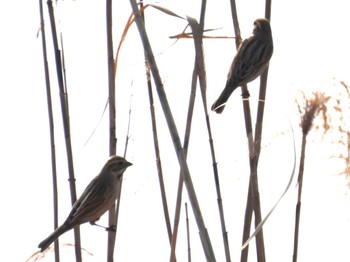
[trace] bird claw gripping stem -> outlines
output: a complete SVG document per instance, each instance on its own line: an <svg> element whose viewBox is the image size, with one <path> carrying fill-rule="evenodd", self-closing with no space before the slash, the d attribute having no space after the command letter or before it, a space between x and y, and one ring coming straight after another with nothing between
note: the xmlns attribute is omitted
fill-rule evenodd
<svg viewBox="0 0 350 262"><path fill-rule="evenodd" d="M116 232L116 225L111 225L111 226L106 228L106 231L110 232L108 231L112 232Z"/></svg>
<svg viewBox="0 0 350 262"><path fill-rule="evenodd" d="M248 90L244 90L241 95L243 99L248 99L250 96L250 94Z"/></svg>

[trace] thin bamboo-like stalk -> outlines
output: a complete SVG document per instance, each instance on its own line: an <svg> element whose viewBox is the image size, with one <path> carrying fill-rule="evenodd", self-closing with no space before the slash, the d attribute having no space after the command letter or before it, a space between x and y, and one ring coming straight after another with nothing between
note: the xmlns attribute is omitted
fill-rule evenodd
<svg viewBox="0 0 350 262"><path fill-rule="evenodd" d="M261 147L261 141L263 117L265 102L267 81L268 67L260 78L260 83L259 102L257 112L257 116L253 146L253 154L250 159L251 173L249 190L248 195L248 201L253 202L248 204L247 205L247 210L251 213L248 217L249 223L245 229L244 228L244 233L247 233L247 235L244 234L243 243L249 238L252 211L252 207L254 209L255 219L255 228L259 225L262 220L261 212L259 191L257 173L258 163L260 155ZM256 239L257 253L258 261L265 261L265 251L263 234L262 227L256 235Z"/></svg>
<svg viewBox="0 0 350 262"><path fill-rule="evenodd" d="M68 105L68 99L64 80L63 69L61 58L61 53L58 45L57 34L53 9L52 2L53 1L49 0L47 2L52 33L56 64L56 68L58 83L60 97L63 125L65 137L66 150L67 156L69 176L69 181L71 196L71 204L73 205L76 200L76 192L74 170L71 141L70 130L69 116ZM80 234L80 230L79 226L74 228L75 243L75 247L76 261L81 262L82 260L81 253Z"/></svg>
<svg viewBox="0 0 350 262"><path fill-rule="evenodd" d="M53 182L53 194L54 216L54 228L57 228L59 226L58 217L58 190L57 181L56 160L55 141L54 124L52 104L50 80L48 62L47 55L46 40L44 20L43 11L43 5L42 0L39 0L40 18L41 29L42 39L44 70L45 74L45 80L47 97L47 101L49 122L51 153L52 180ZM58 262L60 261L59 252L59 242L58 240L54 242L55 256L55 261Z"/></svg>
<svg viewBox="0 0 350 262"><path fill-rule="evenodd" d="M299 230L300 221L301 203L301 196L302 194L303 182L304 166L305 158L306 142L307 134L303 134L302 139L301 153L300 160L299 170L298 181L298 193L296 209L295 218L294 242L293 255L293 262L297 262L298 250Z"/></svg>
<svg viewBox="0 0 350 262"><path fill-rule="evenodd" d="M324 126L326 131L328 126L326 114L327 110L326 103L331 97L326 97L324 93L314 92L312 99L307 99L303 93L305 101L304 109L299 106L299 111L301 114L301 121L300 125L302 129L302 143L300 161L299 171L298 178L298 194L296 207L295 222L294 240L293 257L293 262L297 261L298 248L299 232L300 219L301 207L301 198L303 187L303 180L304 170L305 156L307 136L310 131L312 127L314 118L316 117L319 112L322 112L322 116L325 123Z"/></svg>
<svg viewBox="0 0 350 262"><path fill-rule="evenodd" d="M171 247L170 258L170 262L176 262L175 253L177 241L177 237L179 224L179 219L181 211L182 196L183 186L183 176L184 175L180 174L179 179L178 186L176 203L175 207L174 224L174 228L171 241Z"/></svg>
<svg viewBox="0 0 350 262"><path fill-rule="evenodd" d="M249 192L248 194L246 203L246 207L244 221L243 236L242 243L249 237L250 231L250 227L252 218L253 208L252 196ZM235 0L230 0L232 18L235 35L236 48L238 48L242 41L239 24L237 12L236 4ZM249 136L249 132L251 135L251 123L250 119L245 117L246 133L247 133L249 150L252 146L252 136ZM246 262L248 258L249 245L248 247L241 251L241 262ZM250 110L249 101L245 102L243 101L244 110L245 114L250 116ZM247 90L246 86L242 86L242 93Z"/></svg>
<svg viewBox="0 0 350 262"><path fill-rule="evenodd" d="M259 225L262 220L261 213L260 199L257 174L258 163L260 155L261 147L263 120L264 111L266 94L267 81L268 73L268 66L263 73L260 78L260 85L259 100L257 112L257 117L255 129L254 144L254 174L251 178L253 188L249 187L252 191L254 207L255 219L255 228ZM262 228L256 236L256 240L257 252L258 261L265 261L265 247L264 242L263 231ZM271 0L266 0L265 9L265 17L269 20L271 20Z"/></svg>
<svg viewBox="0 0 350 262"><path fill-rule="evenodd" d="M188 109L187 116L185 132L184 137L184 141L183 145L185 157L187 157L188 148L189 144L191 130L192 124L192 120L194 107L194 103L196 95L197 81L197 69L195 68L192 75L192 79L190 96ZM183 175L180 170L178 186L176 203L175 207L174 224L174 228L171 243L171 248L170 261L175 262L175 254L177 239L179 221L181 210L182 197L183 187L183 181L184 183Z"/></svg>
<svg viewBox="0 0 350 262"><path fill-rule="evenodd" d="M106 19L107 41L107 57L108 77L109 117L109 155L115 155L116 153L117 140L116 135L116 118L115 95L115 84L114 61L113 47L112 20L112 0L106 0ZM115 247L115 243L117 227L117 221L118 217L117 213L119 209L115 204L108 210L108 221L109 227L115 227L115 231L110 230L108 231L107 258L107 262L113 262L113 259ZM121 187L120 185L118 200L118 206L120 202L120 197Z"/></svg>
<svg viewBox="0 0 350 262"><path fill-rule="evenodd" d="M147 58L150 64L151 71L155 82L157 91L163 110L173 142L180 166L183 173L184 180L197 224L200 234L202 244L207 261L216 261L210 240L199 205L189 170L179 136L169 105L163 86L155 60L144 25L140 11L135 0L130 0L131 6L135 17L135 21L137 25Z"/></svg>
<svg viewBox="0 0 350 262"><path fill-rule="evenodd" d="M191 247L190 236L189 223L188 212L187 203L185 203L185 207L186 219L186 225L187 241L187 246L188 258L188 262L191 262Z"/></svg>
<svg viewBox="0 0 350 262"><path fill-rule="evenodd" d="M251 186L251 181L250 179L248 190L247 202L246 207L244 222L243 235L242 243L244 243L245 239L249 238L251 223L254 205L253 204L253 197L250 190ZM252 127L250 113L250 107L248 99L243 99L243 106L245 118L246 134L247 134L248 142L249 154L252 155L251 152L253 145ZM231 12L234 28L236 39L236 48L238 48L242 41L240 31L236 6L235 0L230 0L231 6ZM248 247L241 251L241 262L246 262L248 258ZM246 85L242 85L242 94L247 94L247 89Z"/></svg>
<svg viewBox="0 0 350 262"><path fill-rule="evenodd" d="M186 127L184 145L185 152L187 152L190 132L192 120L194 103L197 83L197 77L199 79L206 118L208 132L213 163L216 163L213 142L211 131L209 116L207 109L206 92L206 78L202 45L202 41L204 21L206 1L202 1L201 18L202 24L198 25L194 18L187 17L191 27L195 44L196 56L195 65L192 77L192 85ZM217 169L217 165L213 164L215 184L218 198L219 213L223 234L226 261L231 261L230 256L227 233L226 229L223 209L220 188ZM171 256L170 261L174 261L175 248L181 204L182 186L183 181L182 176L180 176L178 190L176 208L174 223L174 231L172 243Z"/></svg>
<svg viewBox="0 0 350 262"><path fill-rule="evenodd" d="M202 3L200 21L199 27L194 18L186 17L190 24L195 44L196 56L195 64L192 79L192 84L186 127L184 145L185 152L187 152L193 111L197 81L197 77L199 79L206 118L207 127L208 131L213 164L215 182L218 198L219 213L220 217L223 234L226 261L231 261L230 256L228 241L225 223L220 189L215 154L211 132L209 115L207 111L206 90L206 78L202 45L204 22L206 6L206 1L204 0ZM181 205L182 186L183 180L182 176L180 176L179 181L174 224L174 229L170 261L174 261L174 258L176 242Z"/></svg>
<svg viewBox="0 0 350 262"><path fill-rule="evenodd" d="M154 107L154 103L152 87L150 67L148 62L146 52L145 55L145 61L146 75L148 92L149 96L150 108L152 127L153 133L154 147L156 158L156 163L158 174L159 184L161 193L161 197L163 206L164 215L168 236L170 245L171 245L172 231L170 219L168 207L164 182L163 175L160 152L158 137L158 133L157 129L156 118ZM142 12L142 18L145 23L145 14L146 13ZM141 0L140 4L140 8L143 9L143 1Z"/></svg>
<svg viewBox="0 0 350 262"><path fill-rule="evenodd" d="M201 25L198 26L197 22L195 20L188 17L188 20L192 29L194 40L195 45L196 55L195 71L197 75L199 80L202 99L208 133L210 150L213 164L213 171L218 205L220 221L223 239L226 261L229 262L231 261L230 252L227 233L223 207L221 193L218 171L213 140L209 115L207 107L206 90L206 73L204 59L203 45L202 41L203 33L203 26ZM204 19L201 15L201 21L204 21Z"/></svg>
<svg viewBox="0 0 350 262"><path fill-rule="evenodd" d="M254 169L253 176L251 176L251 181L253 188L251 188L253 196L254 205L255 223L255 228L259 225L262 220L261 211L259 191L257 174L258 164L261 148L261 144L263 116L265 103L266 91L267 84L268 66L267 68L260 78L260 84L259 101L257 113L257 117L255 129L254 144ZM265 247L264 243L263 230L261 229L259 233L258 232L256 236L257 250L258 261L265 261Z"/></svg>
<svg viewBox="0 0 350 262"><path fill-rule="evenodd" d="M159 146L158 135L154 105L154 104L151 79L149 67L147 60L146 63L146 71L148 91L149 96L150 108L152 127L153 133L154 147L156 158L156 163L158 174L160 188L163 207L165 221L169 240L170 245L171 244L172 234L169 212L168 207L166 195L165 185L164 184L163 173L161 161L160 150Z"/></svg>
<svg viewBox="0 0 350 262"><path fill-rule="evenodd" d="M246 209L242 244L249 238L252 217L253 209L255 214L255 226L259 225L262 219L261 214L260 200L257 173L258 162L260 154L261 140L263 115L265 102L267 77L268 68L267 68L261 77L258 110L255 131L255 136L253 137L250 107L248 97L244 94L249 94L246 86L242 86L243 106L245 118L246 132L248 141L250 160L250 170L251 170ZM263 234L262 228L256 236L256 244L258 261L266 261ZM231 8L236 37L236 46L239 47L241 40L238 19L235 1L231 0ZM267 0L265 10L265 16L270 20L271 8L271 1ZM242 250L241 257L241 262L246 262L248 258L248 248Z"/></svg>

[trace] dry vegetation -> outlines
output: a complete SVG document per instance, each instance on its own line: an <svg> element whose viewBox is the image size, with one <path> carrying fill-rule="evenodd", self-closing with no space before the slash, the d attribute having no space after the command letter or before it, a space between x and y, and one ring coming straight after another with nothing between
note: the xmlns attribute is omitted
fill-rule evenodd
<svg viewBox="0 0 350 262"><path fill-rule="evenodd" d="M121 46L131 24L136 23L141 37L145 55L147 80L145 84L148 88L152 120L154 146L166 227L171 248L170 261L176 261L175 251L177 238L179 214L182 207L181 196L184 185L190 200L189 211L194 213L203 248L207 261L216 261L215 252L212 247L210 238L205 225L205 218L202 214L186 159L191 129L194 103L196 95L200 94L204 112L203 119L206 123L214 174L220 220L226 261L231 261L230 248L227 233L216 158L206 97L206 75L202 45L206 7L206 0L202 2L200 22L190 17L183 17L170 10L154 5L147 5L137 4L135 0L129 0L134 12L128 22L116 53L113 50L111 0L107 0L108 55L109 89L110 146L110 155L115 154L117 141L115 107L115 77L118 72L118 57ZM183 19L187 20L191 33L181 33L177 37L192 37L196 54L193 72L192 90L188 110L184 143L182 145L177 129L167 98L144 24L144 16L147 16L147 8L154 8L160 12ZM339 83L343 90L337 97L332 97L320 92L315 92L310 98L302 93L302 100L298 102L299 111L301 116L301 129L303 133L298 180L299 191L296 209L293 261L297 261L299 223L300 219L302 185L305 161L306 139L313 127L326 133L331 132L338 133L340 139L332 142L342 147L341 153L333 156L345 162L343 173L350 177L350 135L348 106L350 98L350 88L344 83ZM248 192L242 239L242 245L247 243L242 250L241 257L242 262L248 261L248 253L249 243L245 242L254 233L257 250L257 260L263 262L267 260L265 253L265 245L263 233L257 166L259 162L263 117L265 103L259 103L257 118L253 131L249 100L243 100L246 132L249 145L250 182L248 186ZM162 170L162 157L159 151L157 124L152 100L155 95L159 97L176 153L181 171L179 175L178 194L174 219L170 217L166 198L167 194L163 179L165 175ZM74 203L76 198L73 159L71 148L68 103L65 84L64 53L59 48L55 26L56 22L52 2L48 0L51 30L53 34L56 64L51 66L56 67L58 81L60 90L61 106L66 138L67 157L69 164L71 191L71 202ZM42 16L42 32L44 63L46 67L47 98L51 127L52 159L52 172L54 184L54 192L57 192L56 182L54 140L52 109L49 72L46 57L47 55L43 15ZM238 46L241 40L235 1L231 1L232 20L234 27ZM76 261L82 261L81 254L79 228L75 228L75 243ZM109 232L108 261L113 261L114 245L116 232ZM259 99L264 102L267 83L267 70L262 76ZM109 225L118 224L118 205L110 210ZM266 0L266 17L270 18L271 2ZM54 250L56 258L59 262L59 246L56 241ZM191 261L190 244L190 239L188 236L188 261ZM252 224L259 229L255 232L250 232ZM55 227L59 224L55 215ZM41 15L44 8L41 4ZM53 203L58 203L56 197ZM58 212L55 205L55 214ZM322 118L322 122L317 121Z"/></svg>

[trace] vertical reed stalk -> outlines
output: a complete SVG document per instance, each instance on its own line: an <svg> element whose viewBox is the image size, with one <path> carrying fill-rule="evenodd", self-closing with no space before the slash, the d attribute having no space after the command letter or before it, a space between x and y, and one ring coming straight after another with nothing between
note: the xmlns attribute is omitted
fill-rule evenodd
<svg viewBox="0 0 350 262"><path fill-rule="evenodd" d="M68 99L67 93L66 86L64 79L63 67L61 58L63 55L60 50L58 44L56 27L55 22L55 18L52 4L52 0L48 0L47 2L52 33L54 49L55 56L56 70L57 75L60 98L63 124L65 139L67 157L68 165L69 177L69 181L71 196L71 204L74 204L76 200L76 192L73 160L71 140L70 131L69 114ZM79 226L74 228L75 243L75 247L76 261L81 262L82 260L81 253L80 234L80 230Z"/></svg>
<svg viewBox="0 0 350 262"><path fill-rule="evenodd" d="M106 19L107 41L107 60L108 72L109 112L109 155L115 155L116 153L117 140L116 135L116 123L115 88L114 58L113 49L113 40L112 27L113 23L112 16L112 0L106 0ZM118 222L117 221L118 217L117 213L119 209L115 204L108 210L108 221L109 227L115 226L115 231L108 230L107 258L107 262L113 262L113 259L115 247L115 242ZM118 206L120 202L120 195L121 187L119 191L118 202Z"/></svg>
<svg viewBox="0 0 350 262"><path fill-rule="evenodd" d="M301 197L303 185L304 164L305 162L306 139L307 135L303 133L302 140L300 162L298 180L298 192L296 208L295 219L294 241L293 256L293 262L297 262L298 249L299 231L300 220L301 204Z"/></svg>
<svg viewBox="0 0 350 262"><path fill-rule="evenodd" d="M188 212L187 203L185 203L185 207L186 219L186 224L187 240L187 244L188 258L188 262L191 262L191 253L190 236L189 223Z"/></svg>
<svg viewBox="0 0 350 262"><path fill-rule="evenodd" d="M39 0L41 32L42 37L43 57L45 77L46 90L47 96L47 101L49 121L50 139L51 151L51 160L53 188L53 193L54 215L54 226L55 230L59 225L58 218L58 189L57 182L56 159L55 142L54 123L53 112L51 95L51 91L49 71L47 55L46 40L44 19L43 12L43 5L42 0ZM58 262L60 261L59 254L59 242L58 240L54 242L55 254L55 261Z"/></svg>
<svg viewBox="0 0 350 262"><path fill-rule="evenodd" d="M298 178L298 192L296 208L295 221L294 239L293 258L293 262L297 262L298 249L299 231L300 222L301 206L301 198L303 187L303 178L304 172L305 156L307 137L312 127L314 119L321 110L323 118L326 128L327 122L326 114L327 110L326 103L330 97L326 97L324 93L314 92L312 99L307 99L303 93L304 105L302 108L299 103L298 105L300 114L301 114L301 121L300 125L302 130L302 143L300 161L299 171Z"/></svg>
<svg viewBox="0 0 350 262"><path fill-rule="evenodd" d="M255 132L255 136L253 137L252 125L249 101L249 97L244 94L249 94L246 85L242 86L243 105L245 120L246 132L248 141L250 165L250 180L248 189L248 193L242 243L244 243L249 237L253 210L255 214L255 226L257 227L260 223L262 219L261 214L260 200L257 174L258 162L260 153L262 126L263 116L265 101L267 77L268 68L262 75L261 78L258 109ZM231 0L231 9L233 22L236 38L236 47L238 48L241 42L241 38L236 7L235 0ZM263 262L266 261L263 234L262 229L256 236L257 257L259 262ZM265 15L269 20L271 11L271 2L267 0L265 10ZM248 258L248 248L242 249L241 258L241 262L246 262Z"/></svg>

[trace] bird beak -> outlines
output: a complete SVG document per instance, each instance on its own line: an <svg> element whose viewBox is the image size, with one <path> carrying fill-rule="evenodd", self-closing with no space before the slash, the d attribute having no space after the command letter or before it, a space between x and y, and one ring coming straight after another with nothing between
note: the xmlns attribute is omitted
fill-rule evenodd
<svg viewBox="0 0 350 262"><path fill-rule="evenodd" d="M133 164L127 161L126 166L127 164L127 167L134 165Z"/></svg>

